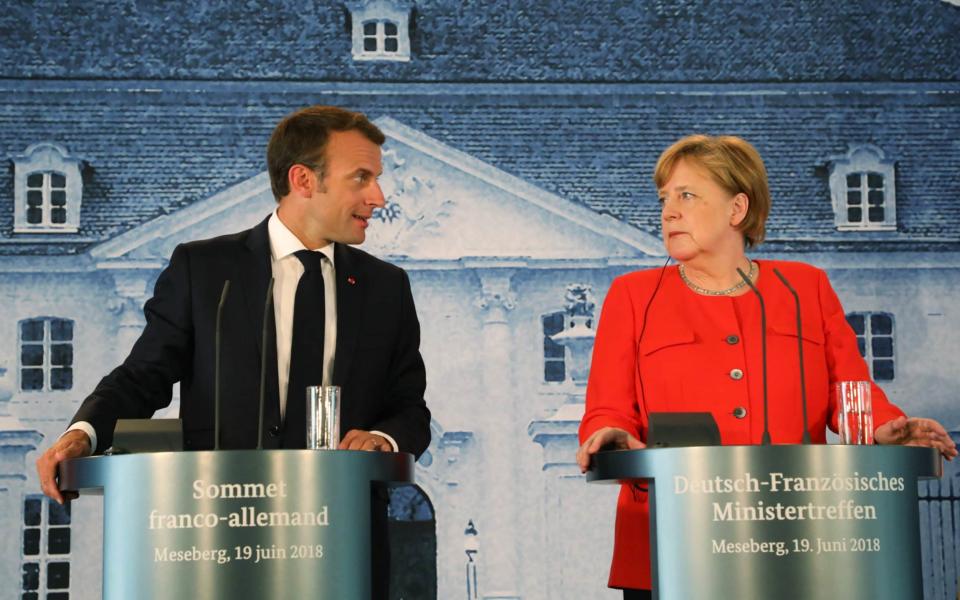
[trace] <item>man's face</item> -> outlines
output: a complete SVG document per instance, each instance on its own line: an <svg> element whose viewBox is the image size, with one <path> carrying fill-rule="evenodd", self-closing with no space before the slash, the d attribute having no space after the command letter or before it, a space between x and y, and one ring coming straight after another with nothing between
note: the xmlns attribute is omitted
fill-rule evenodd
<svg viewBox="0 0 960 600"><path fill-rule="evenodd" d="M325 175L308 201L305 213L306 226L328 242L337 242L347 244L361 244L365 239L365 231L374 209L384 206L385 200L376 178L382 173L381 147L368 139L358 130L331 132L325 152L326 158Z"/></svg>

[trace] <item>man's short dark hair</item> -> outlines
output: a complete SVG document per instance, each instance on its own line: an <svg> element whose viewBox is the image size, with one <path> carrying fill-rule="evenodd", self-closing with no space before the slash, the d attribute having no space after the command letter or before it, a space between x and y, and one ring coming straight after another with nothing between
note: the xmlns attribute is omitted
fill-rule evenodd
<svg viewBox="0 0 960 600"><path fill-rule="evenodd" d="M302 164L314 170L321 179L325 176L325 151L331 131L357 130L371 141L379 145L384 144L385 136L364 114L330 106L313 106L300 110L285 117L275 128L267 147L267 164L273 193L277 201L290 193L288 178L289 169L294 165Z"/></svg>

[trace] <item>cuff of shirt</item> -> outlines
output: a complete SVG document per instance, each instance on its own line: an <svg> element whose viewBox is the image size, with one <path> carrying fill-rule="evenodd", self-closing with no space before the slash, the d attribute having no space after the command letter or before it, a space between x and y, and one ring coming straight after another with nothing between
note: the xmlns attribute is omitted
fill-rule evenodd
<svg viewBox="0 0 960 600"><path fill-rule="evenodd" d="M369 432L372 434L377 435L382 437L387 440L390 444L393 452L399 452L398 444L391 436L383 432L374 430Z"/></svg>
<svg viewBox="0 0 960 600"><path fill-rule="evenodd" d="M67 432L77 430L84 432L90 438L91 451L95 453L97 448L97 438L95 430L90 423L83 421L78 421L70 426L60 437L66 434Z"/></svg>

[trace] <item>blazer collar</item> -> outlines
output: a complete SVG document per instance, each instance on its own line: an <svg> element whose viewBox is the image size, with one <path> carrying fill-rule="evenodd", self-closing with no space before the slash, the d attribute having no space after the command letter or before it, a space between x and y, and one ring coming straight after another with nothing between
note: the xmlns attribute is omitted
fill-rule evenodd
<svg viewBox="0 0 960 600"><path fill-rule="evenodd" d="M249 231L246 237L245 244L249 252L244 256L240 271L243 282L249 322L254 324L254 329L258 350L263 354L261 334L263 326L264 307L268 285L272 276L271 261L271 254L268 227L269 216Z"/></svg>
<svg viewBox="0 0 960 600"><path fill-rule="evenodd" d="M699 310L697 301L688 301L692 293L685 285L674 267L666 273L661 288L653 302L640 350L643 355L667 346L697 341L697 334L690 325L690 311ZM756 284L764 299L768 333L797 336L796 310L793 297L776 277L768 261L759 261L761 275ZM819 304L808 295L802 299L801 313L803 326L802 338L820 345L824 343ZM710 298L705 301L727 302L738 300L759 326L760 312L759 303L752 291L736 299L724 298ZM808 290L801 287L798 291L803 297ZM748 335L757 335L759 331L750 331ZM665 301L661 295L670 300Z"/></svg>
<svg viewBox="0 0 960 600"><path fill-rule="evenodd" d="M277 387L275 322L273 310L267 310L267 349L263 349L262 334L264 319L264 307L268 285L272 276L271 253L267 218L247 232L245 245L249 252L245 253L240 269L248 315L260 354L268 362L266 387L269 407L279 407ZM365 278L366 274L358 257L360 252L338 242L334 246L337 305L337 342L334 361L333 384L343 386L349 371L355 351L358 333L362 318L366 284Z"/></svg>
<svg viewBox="0 0 960 600"><path fill-rule="evenodd" d="M249 330L254 336L259 355L266 366L264 381L257 385L263 385L266 401L265 421L279 423L279 402L276 347L276 333L272 298L268 309L265 311L266 298L269 284L272 276L271 255L267 218L248 231L245 241L247 252L243 253L239 270L244 292ZM264 320L265 314L267 319L266 328L266 348L263 342Z"/></svg>

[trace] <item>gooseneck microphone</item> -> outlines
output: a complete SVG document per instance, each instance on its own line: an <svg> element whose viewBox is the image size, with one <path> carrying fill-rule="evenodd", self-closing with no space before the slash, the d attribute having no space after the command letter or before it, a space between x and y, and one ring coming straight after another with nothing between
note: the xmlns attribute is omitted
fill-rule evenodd
<svg viewBox="0 0 960 600"><path fill-rule="evenodd" d="M215 350L214 395L215 413L214 417L215 421L214 428L214 450L220 450L221 406L221 330L222 313L225 302L230 286L230 280L225 280L218 304L215 327Z"/></svg>
<svg viewBox="0 0 960 600"><path fill-rule="evenodd" d="M258 423L257 432L258 430L257 449L259 450L263 448L263 430L265 403L265 399L267 364L267 358L269 355L267 351L269 318L273 303L274 278L271 276L264 301L262 334L261 353L261 366L258 403L259 403Z"/></svg>
<svg viewBox="0 0 960 600"><path fill-rule="evenodd" d="M635 345L637 358L636 363L636 373L640 388L640 398L641 396L640 411L646 412L645 406L646 400L643 378L640 366L640 346L642 342L647 325L650 308L661 286L666 269L671 260L669 255L660 270L660 273L653 291L644 308L642 326Z"/></svg>
<svg viewBox="0 0 960 600"><path fill-rule="evenodd" d="M771 438L769 429L768 408L767 361L767 331L765 307L764 299L757 288L746 274L738 267L736 270L743 280L751 289L758 299L761 311L762 345L762 374L763 396L764 426L762 438L762 445L771 445Z"/></svg>
<svg viewBox="0 0 960 600"><path fill-rule="evenodd" d="M794 297L796 314L799 366L800 383L802 406L803 429L802 440L802 444L811 444L810 434L808 428L807 401L805 387L805 375L803 355L802 325L801 318L801 311L799 295L786 278L776 267L772 270Z"/></svg>

